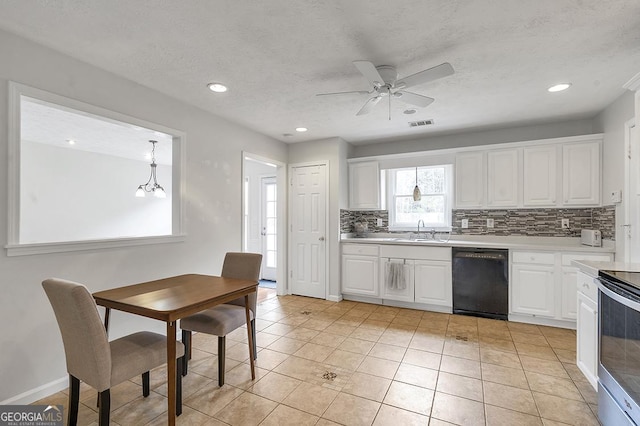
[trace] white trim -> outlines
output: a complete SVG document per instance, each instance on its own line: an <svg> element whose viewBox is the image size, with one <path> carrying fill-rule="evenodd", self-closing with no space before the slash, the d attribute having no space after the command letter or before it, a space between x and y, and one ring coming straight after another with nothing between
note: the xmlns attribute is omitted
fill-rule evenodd
<svg viewBox="0 0 640 426"><path fill-rule="evenodd" d="M635 119L630 119L624 123L624 132L625 146L623 154L624 156L624 177L625 175L623 192L624 214L624 224L629 224L631 220L631 215L629 199L630 199L630 187L629 183L631 176L631 170L629 154L631 147L631 141L630 137L632 128L635 127ZM626 234L627 232L626 227L619 225L621 236L624 240L624 262L630 262L630 240ZM613 231L617 234L618 229Z"/></svg>
<svg viewBox="0 0 640 426"><path fill-rule="evenodd" d="M623 89L624 88L631 91L636 91L640 90L640 72L639 72L627 82L623 85Z"/></svg>
<svg viewBox="0 0 640 426"><path fill-rule="evenodd" d="M64 252L174 242L183 240L186 232L185 224L186 210L186 133L175 129L96 106L15 82L9 80L8 131L8 206L7 223L8 235L6 248L8 256L12 256ZM20 128L20 99L23 95L29 97L96 115L108 119L160 131L173 136L172 183L173 190L172 205L172 235L168 236L121 238L53 243L19 244L20 200L20 145L21 141Z"/></svg>
<svg viewBox="0 0 640 426"><path fill-rule="evenodd" d="M276 166L277 196L277 260L276 283L276 295L282 295L288 294L288 245L288 223L287 219L288 205L287 198L288 194L287 187L287 168L285 163L274 159L254 154L246 151L242 151L241 192L241 209L243 216L245 209L245 196L244 191L245 169L245 159L254 160ZM243 247L246 231L243 219L242 222L241 247Z"/></svg>
<svg viewBox="0 0 640 426"><path fill-rule="evenodd" d="M430 156L448 154L454 154L469 151L477 151L493 149L503 149L530 146L531 145L544 145L566 143L579 142L598 139L602 140L604 133L592 134L555 138L491 144L485 145L470 146L422 151L409 152L394 154L388 154L365 157L359 157L347 159L348 163L367 161L378 161L388 159L393 159L412 158L420 156Z"/></svg>
<svg viewBox="0 0 640 426"><path fill-rule="evenodd" d="M68 376L66 376L29 390L0 402L0 405L24 405L29 404L68 388Z"/></svg>
<svg viewBox="0 0 640 426"><path fill-rule="evenodd" d="M27 244L11 244L4 246L7 250L7 256L17 256L66 252L81 251L146 245L168 243L184 242L185 238L185 234L180 235L175 235L144 237L108 239L49 243Z"/></svg>
<svg viewBox="0 0 640 426"><path fill-rule="evenodd" d="M293 176L293 169L296 168L316 166L325 166L325 251L325 300L329 300L330 294L329 284L330 274L330 265L330 252L329 247L331 242L329 237L330 233L329 234L330 193L330 164L329 160L321 160L318 161L290 164L288 168L289 176ZM289 217L290 221L293 216L293 206L289 197L288 207ZM289 250L288 255L288 259L289 265L293 265L291 257L294 250ZM292 294L290 285L287 289L287 294ZM292 178L289 178L289 188L292 184ZM288 224L286 229L290 229L290 224Z"/></svg>

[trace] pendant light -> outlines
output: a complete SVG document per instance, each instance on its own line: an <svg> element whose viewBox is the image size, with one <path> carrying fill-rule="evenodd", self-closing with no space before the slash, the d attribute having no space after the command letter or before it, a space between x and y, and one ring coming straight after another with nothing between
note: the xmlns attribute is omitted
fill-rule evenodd
<svg viewBox="0 0 640 426"><path fill-rule="evenodd" d="M150 165L151 169L150 177L146 183L139 186L135 194L136 197L145 197L145 192L152 192L156 198L166 198L166 194L162 186L157 183L156 174L156 170L157 166L155 162L155 144L158 142L154 140L148 140L152 144L152 148L151 157L152 161ZM153 184L150 183L153 179Z"/></svg>
<svg viewBox="0 0 640 426"><path fill-rule="evenodd" d="M416 201L420 201L421 199L421 192L418 186L418 169L416 166L416 174L415 183L416 183L415 187L413 191L413 200Z"/></svg>

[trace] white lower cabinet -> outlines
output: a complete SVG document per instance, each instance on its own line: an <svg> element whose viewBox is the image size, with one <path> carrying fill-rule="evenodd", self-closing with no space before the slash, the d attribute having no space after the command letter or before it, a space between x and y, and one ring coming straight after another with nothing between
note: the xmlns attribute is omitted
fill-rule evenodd
<svg viewBox="0 0 640 426"><path fill-rule="evenodd" d="M607 254L572 253L562 252L535 252L511 251L511 269L510 286L511 308L510 313L517 315L517 320L550 325L558 325L572 328L576 326L579 313L576 282L578 275L578 269L570 264L574 260L603 261L613 261L613 255Z"/></svg>
<svg viewBox="0 0 640 426"><path fill-rule="evenodd" d="M414 261L400 258L381 258L380 265L380 272L381 280L383 284L381 290L381 297L384 299L410 302L414 302Z"/></svg>
<svg viewBox="0 0 640 426"><path fill-rule="evenodd" d="M576 283L577 281L577 350L576 357L577 365L591 384L594 389L597 389L598 371L598 318L597 289L592 277L582 272L577 272Z"/></svg>
<svg viewBox="0 0 640 426"><path fill-rule="evenodd" d="M379 267L378 250L378 246L361 244L343 244L342 266L341 281L343 293L379 297L379 284L378 273Z"/></svg>
<svg viewBox="0 0 640 426"><path fill-rule="evenodd" d="M512 268L511 290L512 298L512 311L518 313L549 317L551 318L555 317L555 267L553 264L549 265L529 264L514 264Z"/></svg>
<svg viewBox="0 0 640 426"><path fill-rule="evenodd" d="M415 282L415 302L426 304L452 307L452 275L451 262L442 261L416 260L414 268Z"/></svg>

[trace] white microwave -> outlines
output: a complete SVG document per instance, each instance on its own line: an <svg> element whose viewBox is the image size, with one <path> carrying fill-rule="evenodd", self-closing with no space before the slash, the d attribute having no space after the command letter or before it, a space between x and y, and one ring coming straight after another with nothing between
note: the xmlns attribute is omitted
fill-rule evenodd
<svg viewBox="0 0 640 426"><path fill-rule="evenodd" d="M598 230L581 229L581 244L589 246L598 247L602 246L601 232Z"/></svg>

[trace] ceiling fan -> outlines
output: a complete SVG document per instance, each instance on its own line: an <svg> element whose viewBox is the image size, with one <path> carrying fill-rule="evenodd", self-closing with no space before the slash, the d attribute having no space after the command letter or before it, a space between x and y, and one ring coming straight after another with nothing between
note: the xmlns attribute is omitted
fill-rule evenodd
<svg viewBox="0 0 640 426"><path fill-rule="evenodd" d="M367 114L385 97L389 99L389 120L391 120L391 97L396 98L408 104L419 107L425 107L431 104L435 99L429 97L406 91L405 89L454 74L454 70L450 63L444 63L439 65L399 79L397 71L395 67L387 65L374 66L370 61L353 61L353 63L363 76L368 80L372 87L371 91L356 91L338 92L317 94L316 96L341 95L348 94L365 94L374 96L368 99L362 108L357 112L357 116Z"/></svg>

